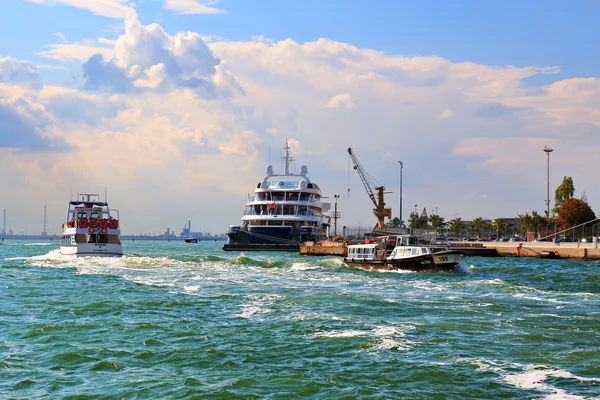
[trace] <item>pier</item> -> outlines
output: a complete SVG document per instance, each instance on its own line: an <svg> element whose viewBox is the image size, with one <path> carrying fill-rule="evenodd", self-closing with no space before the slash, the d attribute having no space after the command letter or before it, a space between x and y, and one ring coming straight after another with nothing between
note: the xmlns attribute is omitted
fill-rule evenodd
<svg viewBox="0 0 600 400"><path fill-rule="evenodd" d="M483 242L483 248L488 249L493 249L497 252L499 256L522 257L555 258L569 259L600 260L600 248L598 248L598 243L583 242L579 243L575 242L565 242L561 243L547 242ZM452 248L458 247L458 242L456 246L452 246Z"/></svg>

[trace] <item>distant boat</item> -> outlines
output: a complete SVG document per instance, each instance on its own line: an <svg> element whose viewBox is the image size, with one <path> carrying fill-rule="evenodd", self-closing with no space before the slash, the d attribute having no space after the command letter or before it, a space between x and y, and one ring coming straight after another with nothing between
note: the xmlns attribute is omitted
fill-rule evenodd
<svg viewBox="0 0 600 400"><path fill-rule="evenodd" d="M107 202L99 202L97 194L80 194L82 200L70 201L68 207L66 220L62 225L62 237L60 251L61 255L80 256L123 256L120 236L119 215L118 210L110 209Z"/></svg>
<svg viewBox="0 0 600 400"><path fill-rule="evenodd" d="M189 238L184 238L184 242L187 243L198 243L198 239L197 238L193 238L187 237Z"/></svg>
<svg viewBox="0 0 600 400"><path fill-rule="evenodd" d="M290 173L289 167L293 159L289 153L290 149L286 140L284 161L286 166L283 174L277 174L271 165L267 165L266 176L255 186L254 195L246 205L241 226L235 225L230 226L227 233L230 242L224 245L223 250L230 251L299 251L301 241L318 241L326 236L330 218L326 213L330 210L331 204L323 201L319 186L307 177L308 170L306 166L301 166L299 174Z"/></svg>

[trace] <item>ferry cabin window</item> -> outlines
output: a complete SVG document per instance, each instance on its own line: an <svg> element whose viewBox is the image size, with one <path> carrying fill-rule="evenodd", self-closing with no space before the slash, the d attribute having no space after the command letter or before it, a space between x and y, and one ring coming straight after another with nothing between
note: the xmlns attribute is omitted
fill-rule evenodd
<svg viewBox="0 0 600 400"><path fill-rule="evenodd" d="M418 255L418 251L419 249L415 247L415 248L412 249L412 255Z"/></svg>
<svg viewBox="0 0 600 400"><path fill-rule="evenodd" d="M428 249L424 247L422 249L421 247L421 252L422 254L426 254L428 253Z"/></svg>

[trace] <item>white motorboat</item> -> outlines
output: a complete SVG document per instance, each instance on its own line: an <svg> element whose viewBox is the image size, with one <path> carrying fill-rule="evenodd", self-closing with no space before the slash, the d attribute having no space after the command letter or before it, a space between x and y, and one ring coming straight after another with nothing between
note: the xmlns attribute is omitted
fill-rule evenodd
<svg viewBox="0 0 600 400"><path fill-rule="evenodd" d="M90 194L86 193L78 195L79 200L69 202L66 219L62 226L62 237L60 249L60 254L74 256L122 256L123 252L120 237L120 227L118 210L110 209L107 202L98 201L98 194Z"/></svg>

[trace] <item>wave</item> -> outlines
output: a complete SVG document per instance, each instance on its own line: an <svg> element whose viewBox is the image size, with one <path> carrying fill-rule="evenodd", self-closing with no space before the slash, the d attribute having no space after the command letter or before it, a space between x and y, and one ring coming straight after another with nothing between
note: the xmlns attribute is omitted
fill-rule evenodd
<svg viewBox="0 0 600 400"><path fill-rule="evenodd" d="M375 340L367 347L373 350L391 350L393 349L406 351L411 349L421 343L412 341L406 338L406 331L416 330L414 325L403 325L401 326L376 326L369 330L362 330L352 329L344 330L320 331L313 334L314 337L321 338L346 338L367 337Z"/></svg>
<svg viewBox="0 0 600 400"><path fill-rule="evenodd" d="M561 378L567 380L573 380L579 382L600 382L600 378L589 378L578 376L564 370L541 365L528 365L522 373L504 375L503 380L507 383L517 388L534 390L547 393L544 399L584 399L586 397L570 394L566 391L555 386L547 382L548 378Z"/></svg>

